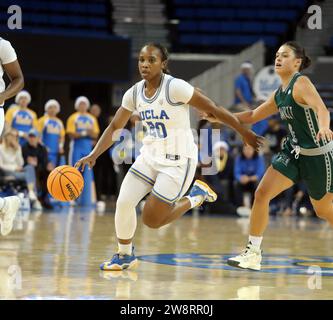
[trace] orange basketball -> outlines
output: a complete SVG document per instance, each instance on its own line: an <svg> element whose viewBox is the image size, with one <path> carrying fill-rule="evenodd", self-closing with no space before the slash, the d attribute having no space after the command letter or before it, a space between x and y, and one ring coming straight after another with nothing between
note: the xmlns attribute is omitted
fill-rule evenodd
<svg viewBox="0 0 333 320"><path fill-rule="evenodd" d="M52 170L48 177L47 182L47 186L48 190L52 197L60 201L64 202L74 200L79 197L82 192L84 185L84 180L82 175L79 170L71 166L67 165L62 165L64 166L59 166Z"/></svg>

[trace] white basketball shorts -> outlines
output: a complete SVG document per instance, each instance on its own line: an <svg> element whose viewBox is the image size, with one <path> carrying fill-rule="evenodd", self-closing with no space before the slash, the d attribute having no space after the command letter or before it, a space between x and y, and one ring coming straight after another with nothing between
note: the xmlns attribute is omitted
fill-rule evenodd
<svg viewBox="0 0 333 320"><path fill-rule="evenodd" d="M194 178L197 165L197 159L188 158L187 163L179 166L166 166L149 159L147 160L144 155L139 155L138 157L129 170L129 172L133 174L144 181L152 187L152 194L165 203L172 204L181 198L188 190Z"/></svg>

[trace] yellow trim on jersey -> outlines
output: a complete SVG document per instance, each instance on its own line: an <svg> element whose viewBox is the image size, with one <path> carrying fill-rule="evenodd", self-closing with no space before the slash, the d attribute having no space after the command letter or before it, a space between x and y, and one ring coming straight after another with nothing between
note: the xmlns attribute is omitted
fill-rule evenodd
<svg viewBox="0 0 333 320"><path fill-rule="evenodd" d="M37 129L42 135L43 129L44 131L46 121L49 119L56 120L54 121L58 122L61 128L60 131L60 137L63 138L64 138L66 133L64 127L63 123L61 119L57 117L51 118L46 114L44 115L38 119L37 124Z"/></svg>
<svg viewBox="0 0 333 320"><path fill-rule="evenodd" d="M66 132L69 133L76 133L76 128L75 124L77 120L80 116L85 116L92 119L92 129L94 133L98 135L100 132L99 126L96 118L92 115L88 113L84 113L74 112L68 119L66 125Z"/></svg>
<svg viewBox="0 0 333 320"><path fill-rule="evenodd" d="M21 110L23 110L29 113L31 113L30 114L32 118L32 126L36 129L38 130L38 126L37 115L33 110L29 108L25 109L21 109L21 107L16 105L17 106L13 106L8 109L5 115L5 120L7 123L7 124L11 126L14 118L15 118L16 113L20 111Z"/></svg>
<svg viewBox="0 0 333 320"><path fill-rule="evenodd" d="M76 133L76 129L75 124L76 120L79 115L79 114L80 113L76 112L74 113L67 119L66 126L66 132L69 133Z"/></svg>

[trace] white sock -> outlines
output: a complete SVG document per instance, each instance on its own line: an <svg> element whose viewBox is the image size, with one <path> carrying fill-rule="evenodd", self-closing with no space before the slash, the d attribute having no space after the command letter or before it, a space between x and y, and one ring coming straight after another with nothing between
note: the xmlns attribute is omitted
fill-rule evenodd
<svg viewBox="0 0 333 320"><path fill-rule="evenodd" d="M259 249L260 248L263 237L264 236L259 237L257 236L253 236L249 235L249 242L251 242L251 244L255 247Z"/></svg>
<svg viewBox="0 0 333 320"><path fill-rule="evenodd" d="M132 243L126 244L124 244L118 243L118 253L130 255L132 254Z"/></svg>
<svg viewBox="0 0 333 320"><path fill-rule="evenodd" d="M189 199L191 205L191 209L198 206L202 201L203 200L203 196L198 195L198 196L193 197L187 196L185 197Z"/></svg>

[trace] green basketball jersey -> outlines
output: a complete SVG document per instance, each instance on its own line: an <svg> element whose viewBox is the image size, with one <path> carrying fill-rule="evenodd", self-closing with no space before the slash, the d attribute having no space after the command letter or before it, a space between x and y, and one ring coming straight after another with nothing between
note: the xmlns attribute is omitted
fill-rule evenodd
<svg viewBox="0 0 333 320"><path fill-rule="evenodd" d="M277 91L275 95L275 101L281 117L283 121L289 129L289 133L287 137L287 142L294 146L299 146L306 149L316 148L324 145L323 141L317 142L316 137L318 130L318 118L316 113L312 109L307 106L298 104L294 99L292 94L294 85L298 78L302 75L298 72L296 72L284 91L281 86Z"/></svg>

